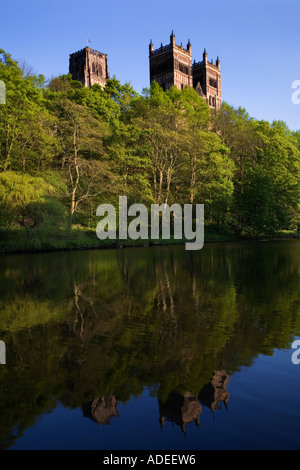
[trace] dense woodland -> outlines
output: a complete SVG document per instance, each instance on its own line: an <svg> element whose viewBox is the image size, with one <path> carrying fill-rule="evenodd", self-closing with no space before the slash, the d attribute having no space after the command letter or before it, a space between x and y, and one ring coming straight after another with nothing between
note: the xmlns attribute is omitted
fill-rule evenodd
<svg viewBox="0 0 300 470"><path fill-rule="evenodd" d="M0 79L6 84L6 105L0 105L0 229L3 246L18 246L29 249L74 247L87 244L87 234L94 243L99 242L95 234L97 206L102 203L113 203L117 208L119 195L127 195L129 204L142 203L149 207L153 203L204 204L206 226L220 232L240 236L273 236L280 231L298 231L300 223L300 131L292 132L283 121L266 122L250 117L244 108L236 109L224 102L220 111L211 111L194 89L177 90L173 88L165 92L155 83L139 94L128 84L122 85L115 77L108 81L104 89L97 85L87 88L66 74L47 82L43 76L35 76L27 66L20 67L6 51L0 50Z"/></svg>
<svg viewBox="0 0 300 470"><path fill-rule="evenodd" d="M288 348L294 331L299 331L299 256L292 246L281 246L276 252L263 250L262 245L240 244L233 252L229 243L224 251L216 243L196 257L181 250L117 250L63 253L59 256L1 257L0 310L2 336L8 351L7 367L1 367L0 407L3 411L0 424L0 448L8 448L43 412L50 412L59 402L68 408L83 408L97 397L112 396L126 403L132 395L138 397L146 386L161 404L173 390L199 394L210 380L213 370L226 369L229 377L260 354L271 355L274 348ZM101 243L96 236L96 207L108 201L117 207L119 195L127 195L129 204L139 202L149 206L153 203L205 203L206 231L241 237L273 237L284 231L297 233L300 223L300 132L293 132L281 121L270 123L251 118L243 108L235 109L224 102L220 111L213 113L193 89L163 91L156 83L139 95L129 84L123 85L114 77L104 89L96 85L89 89L65 75L47 82L42 76L36 76L25 66L20 67L8 54L0 49L0 79L6 84L6 104L0 107L0 251L92 247ZM289 284L289 295L283 294Z"/></svg>

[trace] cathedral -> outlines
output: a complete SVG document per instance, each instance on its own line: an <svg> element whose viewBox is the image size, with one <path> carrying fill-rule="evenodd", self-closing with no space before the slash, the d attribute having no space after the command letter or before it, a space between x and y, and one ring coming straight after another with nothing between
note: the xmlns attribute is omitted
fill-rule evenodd
<svg viewBox="0 0 300 470"><path fill-rule="evenodd" d="M185 87L193 87L211 108L218 109L221 107L221 82L220 61L218 57L215 62L207 60L207 51L204 49L202 61L197 62L192 60L192 47L189 40L185 49L182 45L177 45L175 41L175 36L172 30L170 37L170 43L166 45L161 44L158 49L154 49L153 43L150 41L149 49L150 83L155 81L161 86L164 91L175 85L179 90ZM69 64L69 72L72 76L73 80L78 80L86 87L90 87L97 84L105 88L106 81L110 78L108 64L107 54L99 52L89 47L85 48L70 55Z"/></svg>
<svg viewBox="0 0 300 470"><path fill-rule="evenodd" d="M174 85L179 89L186 87L193 87L211 108L219 109L221 106L221 84L220 61L218 57L214 65L213 61L209 62L207 58L207 53L205 48L203 54L203 60L199 62L192 61L192 47L189 40L185 49L182 45L177 45L175 41L175 36L173 32L170 37L170 43L166 45L161 44L161 46L155 50L151 40L149 47L150 77L150 83L156 81L165 91Z"/></svg>

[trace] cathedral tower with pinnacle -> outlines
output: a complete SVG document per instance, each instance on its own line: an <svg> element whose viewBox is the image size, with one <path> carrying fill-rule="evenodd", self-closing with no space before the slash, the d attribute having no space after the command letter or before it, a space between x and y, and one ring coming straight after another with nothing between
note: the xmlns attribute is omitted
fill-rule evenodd
<svg viewBox="0 0 300 470"><path fill-rule="evenodd" d="M175 36L172 30L170 38L170 43L164 46L163 44L155 50L151 39L149 47L150 77L150 83L156 81L165 91L175 85L179 90L187 87L193 87L211 108L218 109L221 107L221 82L220 61L218 57L216 62L208 61L206 51L204 48L203 59L201 62L192 61L192 47L189 40L185 49L182 45L177 45L175 41Z"/></svg>
<svg viewBox="0 0 300 470"><path fill-rule="evenodd" d="M164 91L172 87L170 86L175 86L180 89L182 89L186 86L193 87L192 67L192 51L190 42L189 40L186 48L176 45L173 31L170 37L170 44L163 46L162 42L160 48L155 50L151 40L149 47L150 71L150 82L157 81Z"/></svg>

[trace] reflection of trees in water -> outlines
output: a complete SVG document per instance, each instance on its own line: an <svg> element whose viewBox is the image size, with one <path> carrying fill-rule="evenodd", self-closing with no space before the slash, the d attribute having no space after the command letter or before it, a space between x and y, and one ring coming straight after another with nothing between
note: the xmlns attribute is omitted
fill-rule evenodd
<svg viewBox="0 0 300 470"><path fill-rule="evenodd" d="M197 396L200 405L217 409L217 404L229 402L222 387L210 382L212 370L226 370L230 376L243 365L249 365L260 352L271 354L274 348L288 347L292 335L300 329L300 307L299 278L300 251L293 246L282 244L274 250L268 245L208 246L196 254L176 248L110 250L103 252L64 253L42 256L3 258L0 283L0 323L3 333L0 338L7 344L7 365L0 370L0 407L2 411L0 426L0 440L6 438L13 429L18 429L18 435L34 423L35 417L53 407L53 396L66 406L76 407L88 402L92 403L95 397L116 397L124 403L133 395L138 396L145 387L152 388L163 408L174 389L183 397L186 390L191 391L179 408L178 420L185 421L196 414L198 406L193 397ZM103 404L100 400L95 410L100 410Z"/></svg>

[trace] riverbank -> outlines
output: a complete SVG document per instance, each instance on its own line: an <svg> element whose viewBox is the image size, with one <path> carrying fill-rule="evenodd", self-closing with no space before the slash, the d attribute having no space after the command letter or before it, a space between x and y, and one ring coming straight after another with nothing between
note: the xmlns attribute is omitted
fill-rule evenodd
<svg viewBox="0 0 300 470"><path fill-rule="evenodd" d="M130 240L99 240L94 230L90 230L79 227L75 227L70 231L54 231L46 234L37 230L29 232L24 229L11 229L0 232L0 254L49 251L65 251L95 249L120 248L150 246L182 244L188 241L184 239L180 240L176 240L172 237L168 240ZM234 234L221 232L211 227L206 227L204 233L205 240L204 243L248 241L265 241L300 238L300 232L288 231L282 231L270 236L251 237L249 236L238 236Z"/></svg>

